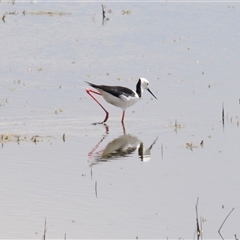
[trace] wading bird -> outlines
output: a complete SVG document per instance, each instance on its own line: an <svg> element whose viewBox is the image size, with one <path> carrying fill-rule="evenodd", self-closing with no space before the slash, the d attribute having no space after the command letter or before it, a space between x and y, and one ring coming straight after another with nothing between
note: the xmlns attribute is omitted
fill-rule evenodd
<svg viewBox="0 0 240 240"><path fill-rule="evenodd" d="M106 114L105 118L102 123L104 123L108 120L109 114L108 112L103 106L91 93L94 93L102 96L106 102L107 102L113 105L122 109L123 111L122 118L121 122L124 123L124 118L126 109L133 105L141 98L144 91L145 90L149 91L152 95L153 97L157 99L155 95L151 92L149 88L149 84L148 80L144 78L140 78L137 83L136 87L136 91L130 89L125 87L119 86L115 86L97 85L89 82L85 82L87 83L92 87L96 89L97 91L91 90L93 89L86 88L86 92L98 103L105 112Z"/></svg>

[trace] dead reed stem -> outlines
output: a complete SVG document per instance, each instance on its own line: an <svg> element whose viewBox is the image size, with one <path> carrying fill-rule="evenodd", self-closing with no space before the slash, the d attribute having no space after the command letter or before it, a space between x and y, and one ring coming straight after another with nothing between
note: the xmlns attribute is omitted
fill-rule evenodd
<svg viewBox="0 0 240 240"><path fill-rule="evenodd" d="M218 231L219 234L222 239L224 240L224 239L220 232L224 224L232 212L233 212L234 208L233 208L226 217L220 227Z"/></svg>

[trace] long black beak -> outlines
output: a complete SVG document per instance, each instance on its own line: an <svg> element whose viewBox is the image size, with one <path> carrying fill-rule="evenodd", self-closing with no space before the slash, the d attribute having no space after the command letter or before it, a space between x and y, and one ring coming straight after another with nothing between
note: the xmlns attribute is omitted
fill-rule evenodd
<svg viewBox="0 0 240 240"><path fill-rule="evenodd" d="M147 89L156 100L158 98L149 90L151 89Z"/></svg>

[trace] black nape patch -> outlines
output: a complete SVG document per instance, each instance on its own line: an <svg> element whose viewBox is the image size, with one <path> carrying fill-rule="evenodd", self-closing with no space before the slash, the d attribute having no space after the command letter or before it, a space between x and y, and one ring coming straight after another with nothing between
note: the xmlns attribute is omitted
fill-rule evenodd
<svg viewBox="0 0 240 240"><path fill-rule="evenodd" d="M137 84L136 87L136 91L140 99L141 97L141 80L139 79Z"/></svg>

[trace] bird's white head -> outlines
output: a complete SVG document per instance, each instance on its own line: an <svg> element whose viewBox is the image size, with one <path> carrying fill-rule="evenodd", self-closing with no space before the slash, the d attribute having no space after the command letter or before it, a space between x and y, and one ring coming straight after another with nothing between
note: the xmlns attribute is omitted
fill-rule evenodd
<svg viewBox="0 0 240 240"><path fill-rule="evenodd" d="M138 81L136 88L136 91L140 98L142 97L142 94L144 90L148 90L152 95L153 97L157 99L155 95L150 91L149 86L149 82L148 80L144 78L140 78Z"/></svg>
<svg viewBox="0 0 240 240"><path fill-rule="evenodd" d="M149 85L149 81L148 80L144 78L140 78L139 80L141 87L145 90L146 89L147 90Z"/></svg>

